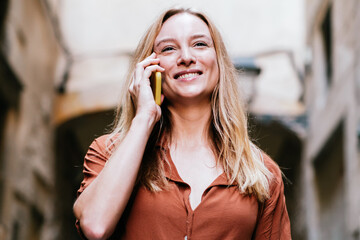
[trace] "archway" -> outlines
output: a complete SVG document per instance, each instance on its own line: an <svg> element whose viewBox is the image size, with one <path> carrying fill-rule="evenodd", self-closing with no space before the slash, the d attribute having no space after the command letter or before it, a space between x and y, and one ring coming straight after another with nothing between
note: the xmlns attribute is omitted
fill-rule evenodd
<svg viewBox="0 0 360 240"><path fill-rule="evenodd" d="M79 187L83 177L82 172L82 168L84 157L89 146L96 137L102 135L107 127L109 127L113 120L113 111L104 111L102 112L92 113L84 115L71 119L57 127L55 139L56 150L56 200L55 204L56 208L56 215L60 225L59 234L60 234L59 239L75 240L79 238L74 225L75 221L74 215L72 210L73 204L76 198L76 192Z"/></svg>
<svg viewBox="0 0 360 240"><path fill-rule="evenodd" d="M306 124L304 116L296 118L268 116L249 116L250 135L251 139L265 152L274 160L277 162L284 175L284 192L285 194L287 207L291 223L292 231L292 237L295 239L305 239L304 232L296 225L300 225L301 205L300 191L301 189L301 173L300 166L302 157L303 143L301 138L297 132L293 130L292 126L294 125L302 127L305 129L305 124Z"/></svg>

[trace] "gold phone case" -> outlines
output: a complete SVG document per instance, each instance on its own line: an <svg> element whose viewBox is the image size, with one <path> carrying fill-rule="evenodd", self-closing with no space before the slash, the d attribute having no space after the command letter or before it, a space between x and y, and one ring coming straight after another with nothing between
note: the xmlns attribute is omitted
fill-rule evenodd
<svg viewBox="0 0 360 240"><path fill-rule="evenodd" d="M162 79L161 72L155 72L154 76L152 78L151 84L153 92L155 103L160 106L161 102L161 89Z"/></svg>

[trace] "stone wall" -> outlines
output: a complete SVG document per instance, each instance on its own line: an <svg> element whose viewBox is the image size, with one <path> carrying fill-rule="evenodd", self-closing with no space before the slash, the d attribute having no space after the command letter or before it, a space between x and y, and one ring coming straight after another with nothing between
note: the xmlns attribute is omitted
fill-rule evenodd
<svg viewBox="0 0 360 240"><path fill-rule="evenodd" d="M307 1L307 42L309 49L310 62L307 68L306 93L307 107L309 115L309 126L304 155L304 207L307 213L307 219L308 239L359 239L360 219L360 193L358 189L360 176L359 161L357 155L359 107L359 49L360 36L358 32L360 21L360 4L357 0L344 2L339 0L327 1L319 0L315 1ZM325 185L321 179L327 179ZM326 194L326 201L322 200Z"/></svg>
<svg viewBox="0 0 360 240"><path fill-rule="evenodd" d="M1 229L4 239L56 239L56 233L54 213L54 161L53 138L54 125L52 120L53 112L54 86L54 75L58 51L54 35L45 15L41 1L35 0L14 0L8 2L8 7L4 25L5 34L2 43L2 53L5 57L6 61L22 87L19 93L17 106L6 105L1 111L4 118L3 125L0 126L3 130L1 151L3 190L1 194L2 201L0 219ZM0 78L8 78L10 75L3 74Z"/></svg>

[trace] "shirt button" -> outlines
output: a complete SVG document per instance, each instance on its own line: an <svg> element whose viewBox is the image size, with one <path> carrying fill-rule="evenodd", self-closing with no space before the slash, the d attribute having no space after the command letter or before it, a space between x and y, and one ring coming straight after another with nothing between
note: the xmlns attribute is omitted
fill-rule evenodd
<svg viewBox="0 0 360 240"><path fill-rule="evenodd" d="M189 238L186 236L185 235L184 240L187 240Z"/></svg>

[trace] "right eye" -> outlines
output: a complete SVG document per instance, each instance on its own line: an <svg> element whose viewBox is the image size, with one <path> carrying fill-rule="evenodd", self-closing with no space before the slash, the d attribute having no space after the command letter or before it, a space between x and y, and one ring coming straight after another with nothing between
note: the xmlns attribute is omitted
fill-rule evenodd
<svg viewBox="0 0 360 240"><path fill-rule="evenodd" d="M171 46L166 46L168 47L164 47L161 51L161 52L165 52L170 51L175 49L175 48Z"/></svg>

